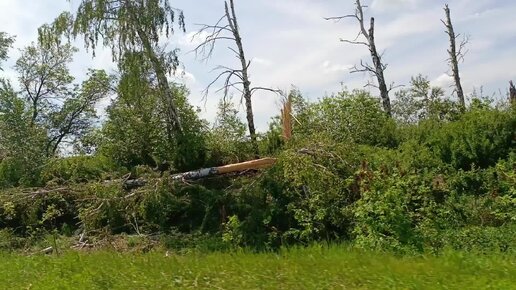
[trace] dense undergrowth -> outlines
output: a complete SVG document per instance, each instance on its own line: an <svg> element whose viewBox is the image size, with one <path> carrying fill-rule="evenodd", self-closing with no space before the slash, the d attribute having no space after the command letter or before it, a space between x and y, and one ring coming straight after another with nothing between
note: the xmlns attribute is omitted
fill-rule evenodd
<svg viewBox="0 0 516 290"><path fill-rule="evenodd" d="M422 105L414 100L415 110L404 109L393 118L386 117L377 100L362 92L345 93L310 103L293 94L294 120L293 139L286 142L280 137L281 129L277 121L271 123L270 130L262 136L260 146L264 155L277 156L278 162L271 169L240 176L223 176L186 183L173 182L168 172L161 174L151 169L156 160L144 163L145 143L159 135L130 141L142 143L125 147L126 137L113 135L99 139L96 154L48 160L43 165L32 182L22 187L19 181L33 179L24 177L23 166L8 158L0 161L0 179L3 183L0 199L0 249L18 249L57 244L59 240L76 240L82 235L89 245L101 245L113 235L127 235L145 237L171 248L203 247L214 250L244 248L256 250L277 249L283 246L306 245L316 242L343 242L369 249L408 253L438 252L445 248L493 252L514 252L516 248L516 115L514 109L495 106L475 98L465 113L455 108L453 102L438 100L427 101ZM253 155L235 111L225 106L215 128L195 137L201 139L194 148L195 166L208 166L251 159ZM121 178L128 173L133 177L148 180L145 186L135 189L124 188ZM112 154L115 149L124 147L124 155ZM109 131L97 132L102 136L116 129L108 124ZM178 168L189 168L181 158Z"/></svg>

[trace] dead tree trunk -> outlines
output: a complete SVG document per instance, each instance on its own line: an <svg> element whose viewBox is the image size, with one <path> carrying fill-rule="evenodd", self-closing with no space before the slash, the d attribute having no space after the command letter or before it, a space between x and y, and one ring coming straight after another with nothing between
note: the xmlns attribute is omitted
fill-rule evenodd
<svg viewBox="0 0 516 290"><path fill-rule="evenodd" d="M448 34L450 43L450 47L448 50L449 57L448 61L451 69L455 84L455 91L459 100L462 111L466 108L464 95L459 72L459 68L458 63L459 59L463 58L463 53L462 51L467 41L466 39L462 41L458 48L456 40L460 36L455 34L451 19L449 6L446 4L444 9L446 16L446 20L442 21L446 28L446 33Z"/></svg>
<svg viewBox="0 0 516 290"><path fill-rule="evenodd" d="M510 100L510 104L515 105L516 105L516 88L512 80L508 83L510 84L509 91Z"/></svg>
<svg viewBox="0 0 516 290"><path fill-rule="evenodd" d="M251 170L265 169L273 166L277 162L277 158L263 158L259 159L238 163L215 167L205 168L177 174L171 176L171 179L175 181L181 181L201 179L213 176L246 171ZM150 181L140 178L138 179L122 179L122 185L125 190L132 190L147 185ZM105 181L105 183L109 183L118 182L118 180L112 181Z"/></svg>
<svg viewBox="0 0 516 290"><path fill-rule="evenodd" d="M219 65L216 69L223 71L205 88L205 98L210 88L220 79L224 79L224 85L217 92L223 91L225 98L231 89L237 90L241 94L246 106L246 116L253 149L257 159L259 156L259 151L256 131L254 121L254 117L252 105L252 97L254 92L258 90L262 90L279 93L279 90L262 87L251 87L251 83L249 75L249 69L251 62L245 56L242 39L239 28L235 9L234 0L224 1L225 7L225 12L218 22L213 25L202 25L202 27L194 37L203 36L204 39L194 50L198 56L200 53L205 61L212 55L216 41L228 40L234 43L234 47L228 47L235 55L240 60L239 69ZM202 35L207 32L207 36Z"/></svg>
<svg viewBox="0 0 516 290"><path fill-rule="evenodd" d="M375 70L375 74L377 78L381 97L384 110L385 110L390 117L392 114L388 88L387 87L384 75L384 71L385 67L382 63L381 58L377 51L374 38L374 19L372 16L371 19L370 26L368 36L369 45L372 59Z"/></svg>
<svg viewBox="0 0 516 290"><path fill-rule="evenodd" d="M245 101L246 109L246 116L248 124L249 131L254 152L257 158L259 157L259 150L257 140L256 131L254 123L254 118L252 106L252 95L248 71L249 64L246 59L240 34L233 0L230 0L230 8L228 8L228 2L225 2L225 12L226 18L229 24L229 27L233 35L236 45L238 49L238 55L241 65L242 79L243 93L243 97Z"/></svg>
<svg viewBox="0 0 516 290"><path fill-rule="evenodd" d="M360 72L368 72L375 76L377 80L383 107L385 112L390 116L392 115L389 93L393 87L392 85L388 87L385 79L384 72L387 66L382 62L381 55L378 53L375 41L374 29L375 20L371 16L369 29L366 29L363 9L364 7L359 0L355 1L356 9L354 14L342 16L324 18L327 20L340 20L346 18L353 18L358 21L360 28L360 32L354 40L341 39L342 42L365 46L369 49L373 65L373 66L370 65L361 61L360 67L355 66L351 73ZM357 41L361 35L364 37L366 41Z"/></svg>
<svg viewBox="0 0 516 290"><path fill-rule="evenodd" d="M204 178L209 176L226 174L235 172L239 172L247 170L253 170L267 168L272 166L278 161L274 158L265 158L261 159L253 160L250 161L222 166L217 167L205 168L183 173L177 174L172 176L172 180L180 181L181 180L188 180Z"/></svg>

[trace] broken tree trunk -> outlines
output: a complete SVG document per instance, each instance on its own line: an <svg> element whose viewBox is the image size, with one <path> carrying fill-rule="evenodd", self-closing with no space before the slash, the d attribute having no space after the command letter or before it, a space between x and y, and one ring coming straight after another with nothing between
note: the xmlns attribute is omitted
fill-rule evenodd
<svg viewBox="0 0 516 290"><path fill-rule="evenodd" d="M237 172L267 168L275 164L277 160L276 158L263 158L244 162L232 164L216 167L204 168L192 171L176 174L171 176L172 180L176 181L191 180L199 179L217 175L219 175ZM124 178L123 180L113 180L105 181L105 183L121 182L124 189L130 191L144 186L148 184L148 180L143 178L131 179Z"/></svg>
<svg viewBox="0 0 516 290"><path fill-rule="evenodd" d="M510 104L515 105L516 105L516 88L514 84L511 79L510 84L509 92L510 100Z"/></svg>
<svg viewBox="0 0 516 290"><path fill-rule="evenodd" d="M378 53L376 47L374 36L374 18L372 17L370 21L369 38L368 37L370 51L373 63L375 69L375 73L374 73L377 77L378 85L382 102L383 107L386 113L390 116L392 115L392 112L389 95L389 90L387 87L384 75L384 71L386 67L382 62L381 57Z"/></svg>
<svg viewBox="0 0 516 290"><path fill-rule="evenodd" d="M459 66L458 64L459 58L463 57L462 49L466 43L464 40L457 49L456 39L459 36L455 34L454 28L451 19L449 6L446 4L444 9L446 16L446 21L442 21L447 29L446 33L448 34L450 43L450 47L448 51L449 55L449 62L454 80L455 84L455 90L461 106L461 109L464 111L466 107L465 103L465 99L461 82L459 71Z"/></svg>
<svg viewBox="0 0 516 290"><path fill-rule="evenodd" d="M258 169L271 167L278 160L274 158L263 158L255 160L239 163L216 167L206 168L201 169L178 174L172 176L172 180L187 180L198 179L207 177L211 176L243 171L248 170Z"/></svg>
<svg viewBox="0 0 516 290"><path fill-rule="evenodd" d="M287 98L284 101L283 108L281 112L282 134L285 141L289 141L291 139L292 135L292 96L289 94Z"/></svg>

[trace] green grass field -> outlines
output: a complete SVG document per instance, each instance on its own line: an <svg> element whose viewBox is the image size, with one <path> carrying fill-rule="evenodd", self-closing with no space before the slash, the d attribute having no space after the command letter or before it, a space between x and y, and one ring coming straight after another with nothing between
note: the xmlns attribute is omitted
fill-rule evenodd
<svg viewBox="0 0 516 290"><path fill-rule="evenodd" d="M516 257L512 255L476 255L469 253L448 253L440 256L398 257L386 254L377 254L350 250L344 247L332 247L328 249L314 247L306 249L293 249L276 254L226 253L171 255L167 257L161 252L141 254L101 252L89 253L69 253L59 256L24 256L13 254L0 254L0 286L4 289L191 289L197 288L216 289L516 289Z"/></svg>

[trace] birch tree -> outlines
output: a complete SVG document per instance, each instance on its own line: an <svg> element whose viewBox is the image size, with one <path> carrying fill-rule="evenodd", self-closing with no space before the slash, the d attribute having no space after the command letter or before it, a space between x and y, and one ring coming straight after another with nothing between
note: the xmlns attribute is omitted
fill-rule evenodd
<svg viewBox="0 0 516 290"><path fill-rule="evenodd" d="M63 34L73 38L82 36L86 47L92 50L94 55L97 46L105 46L111 48L114 61L118 59L126 52L144 51L146 57L152 64L161 92L161 98L166 106L169 138L172 139L173 131L180 135L182 131L181 121L177 112L176 99L167 79L167 74L176 70L179 65L178 53L177 49L166 51L160 45L160 41L174 33L174 23L180 30L185 31L184 16L182 11L172 7L168 0L82 0L75 14L63 13L56 19L52 25L43 26L39 31L40 39L46 41L55 41L58 36Z"/></svg>

